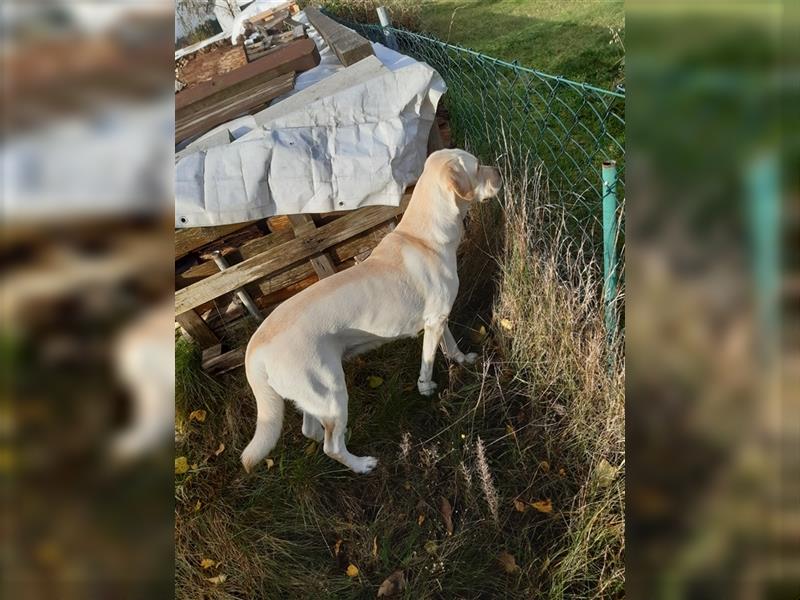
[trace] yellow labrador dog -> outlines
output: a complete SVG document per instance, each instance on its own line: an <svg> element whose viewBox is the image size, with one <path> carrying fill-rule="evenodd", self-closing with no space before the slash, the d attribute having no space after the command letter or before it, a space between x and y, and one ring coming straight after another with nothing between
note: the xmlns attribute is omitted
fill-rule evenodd
<svg viewBox="0 0 800 600"><path fill-rule="evenodd" d="M257 400L257 419L255 435L242 454L242 463L248 472L275 447L283 425L284 399L292 400L303 413L302 433L306 436L324 444L324 452L357 473L367 473L377 465L377 458L353 456L344 445L348 417L348 398L342 360L402 337L412 337L424 330L422 357L418 389L424 396L433 394L437 386L431 379L436 349L440 343L445 355L458 363L475 362L477 354L462 354L446 323L459 287L455 254L463 233L463 220L472 201L483 201L497 194L502 183L498 169L480 165L475 156L461 150L441 150L430 154L400 224L387 235L363 262L320 281L278 306L261 325L248 344L245 361L247 379Z"/></svg>

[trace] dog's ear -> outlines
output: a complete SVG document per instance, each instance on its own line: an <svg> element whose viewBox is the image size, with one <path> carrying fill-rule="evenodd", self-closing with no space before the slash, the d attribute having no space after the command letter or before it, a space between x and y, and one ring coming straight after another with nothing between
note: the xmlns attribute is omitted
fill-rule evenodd
<svg viewBox="0 0 800 600"><path fill-rule="evenodd" d="M473 201L475 193L473 184L468 174L459 160L454 159L445 164L445 179L447 188L453 191L459 197L468 201Z"/></svg>

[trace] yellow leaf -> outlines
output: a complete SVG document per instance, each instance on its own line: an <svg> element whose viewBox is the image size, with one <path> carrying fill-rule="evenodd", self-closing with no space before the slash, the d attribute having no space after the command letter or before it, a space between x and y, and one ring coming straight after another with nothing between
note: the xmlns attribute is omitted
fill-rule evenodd
<svg viewBox="0 0 800 600"><path fill-rule="evenodd" d="M482 325L476 330L470 330L470 337L474 343L481 343L486 339L487 335L487 331L484 325Z"/></svg>
<svg viewBox="0 0 800 600"><path fill-rule="evenodd" d="M317 444L315 441L311 441L306 447L304 451L305 455L307 456L311 456L312 455L316 452Z"/></svg>
<svg viewBox="0 0 800 600"><path fill-rule="evenodd" d="M527 504L519 499L515 499L513 502L516 511L522 513L523 511L524 513L527 508Z"/></svg>
<svg viewBox="0 0 800 600"><path fill-rule="evenodd" d="M595 471L595 477L600 487L603 488L610 486L616 477L619 468L613 466L605 459L601 459Z"/></svg>
<svg viewBox="0 0 800 600"><path fill-rule="evenodd" d="M435 555L438 549L438 547L437 543L433 540L429 540L429 541L425 543L424 548L427 553L431 555Z"/></svg>
<svg viewBox="0 0 800 600"><path fill-rule="evenodd" d="M564 478L566 474L564 468L559 468L559 469L558 473L560 477Z"/></svg>
<svg viewBox="0 0 800 600"><path fill-rule="evenodd" d="M342 542L342 540L340 539L335 543L334 550L335 556L338 556L339 554Z"/></svg>
<svg viewBox="0 0 800 600"><path fill-rule="evenodd" d="M204 422L206 418L207 414L205 410L201 409L198 409L191 412L189 416L189 421L195 420L199 422Z"/></svg>
<svg viewBox="0 0 800 600"><path fill-rule="evenodd" d="M187 458L183 456L175 458L174 467L175 474L182 474L186 473L189 469L189 464Z"/></svg>
<svg viewBox="0 0 800 600"><path fill-rule="evenodd" d="M220 443L216 451L214 452L215 456L219 456L225 449L225 445L224 443Z"/></svg>
<svg viewBox="0 0 800 600"><path fill-rule="evenodd" d="M548 461L544 460L543 460L539 462L539 467L542 471L544 473L548 473L550 470L550 465Z"/></svg>
<svg viewBox="0 0 800 600"><path fill-rule="evenodd" d="M268 470L274 467L274 460L270 458L266 458L268 459L265 459L265 462Z"/></svg>
<svg viewBox="0 0 800 600"><path fill-rule="evenodd" d="M202 558L200 565L202 569L208 569L214 567L217 563L213 560L208 558L204 558L203 560Z"/></svg>
<svg viewBox="0 0 800 600"><path fill-rule="evenodd" d="M551 500L547 499L531 503L531 507L542 513L548 514L552 512L552 504Z"/></svg>
<svg viewBox="0 0 800 600"><path fill-rule="evenodd" d="M508 332L512 331L513 326L511 321L510 320L505 318L501 318L499 322L502 329L503 329Z"/></svg>
<svg viewBox="0 0 800 600"><path fill-rule="evenodd" d="M425 519L425 515L424 514L420 514L418 518L418 525L420 525L420 526L424 523Z"/></svg>
<svg viewBox="0 0 800 600"><path fill-rule="evenodd" d="M196 470L199 468L198 464L196 463L192 463L191 468L191 469Z"/></svg>
<svg viewBox="0 0 800 600"><path fill-rule="evenodd" d="M223 574L221 574L214 577L209 578L206 580L216 585L224 583L227 579L227 575Z"/></svg>
<svg viewBox="0 0 800 600"><path fill-rule="evenodd" d="M372 375L367 378L368 386L373 389L377 388L383 385L384 381L381 377Z"/></svg>
<svg viewBox="0 0 800 600"><path fill-rule="evenodd" d="M200 500L198 499L194 507L194 512L198 512L200 509L202 505Z"/></svg>
<svg viewBox="0 0 800 600"><path fill-rule="evenodd" d="M503 569L506 573L511 574L515 573L519 571L519 567L516 562L514 556L503 549L498 556L498 561Z"/></svg>
<svg viewBox="0 0 800 600"><path fill-rule="evenodd" d="M353 578L353 577L357 577L359 573L359 569L354 565L353 564L349 564L346 571L347 576Z"/></svg>

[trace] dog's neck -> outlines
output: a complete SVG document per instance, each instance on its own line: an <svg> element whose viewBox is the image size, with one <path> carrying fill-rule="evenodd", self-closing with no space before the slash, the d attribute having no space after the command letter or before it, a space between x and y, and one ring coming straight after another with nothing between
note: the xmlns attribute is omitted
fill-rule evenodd
<svg viewBox="0 0 800 600"><path fill-rule="evenodd" d="M445 189L436 181L426 177L423 173L415 188L408 206L396 230L419 239L427 245L445 251L455 251L460 243L464 230L464 219L469 208L469 203L456 198L453 191Z"/></svg>

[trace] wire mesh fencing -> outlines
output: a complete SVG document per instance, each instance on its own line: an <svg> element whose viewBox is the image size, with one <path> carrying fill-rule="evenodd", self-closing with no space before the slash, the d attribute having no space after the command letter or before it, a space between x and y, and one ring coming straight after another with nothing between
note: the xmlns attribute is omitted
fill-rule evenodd
<svg viewBox="0 0 800 600"><path fill-rule="evenodd" d="M604 161L616 161L618 186L624 199L624 117L625 95L623 90L606 90L497 59L420 34L393 27L352 22L330 15L372 41L395 47L400 52L433 66L449 86L444 102L449 118L453 143L468 150L485 161L495 163L501 159L515 161L514 168L522 169L533 164L544 167L552 200L561 204L592 242L599 244L602 240L602 165Z"/></svg>

